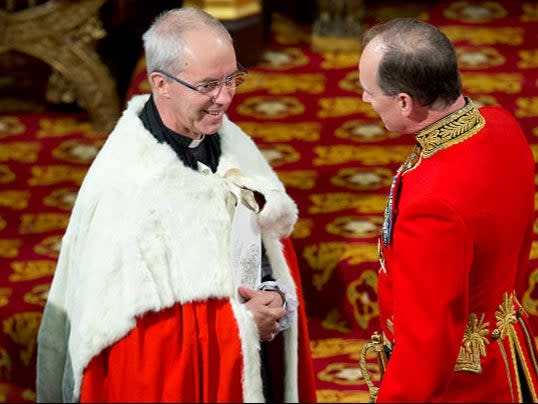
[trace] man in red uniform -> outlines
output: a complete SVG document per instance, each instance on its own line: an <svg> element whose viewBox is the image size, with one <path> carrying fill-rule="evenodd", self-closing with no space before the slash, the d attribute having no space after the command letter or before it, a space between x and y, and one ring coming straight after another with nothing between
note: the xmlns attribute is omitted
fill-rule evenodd
<svg viewBox="0 0 538 404"><path fill-rule="evenodd" d="M237 61L231 35L217 19L197 8L185 8L166 11L156 19L143 38L151 94L134 96L88 171L78 195L65 236L38 335L37 377L37 402L289 402L315 401L315 386L305 314L296 259L289 237L297 218L297 208L277 176L249 136L227 118L226 111L247 74Z"/></svg>
<svg viewBox="0 0 538 404"><path fill-rule="evenodd" d="M364 37L364 47L359 63L359 72L364 101L370 103L380 116L388 130L416 136L416 147L394 177L386 207L380 247L380 265L378 288L380 319L388 360L379 389L371 392L378 402L515 402L537 400L537 358L533 333L529 326L527 315L517 299L526 280L534 219L534 163L530 148L518 123L507 111L498 106L479 107L462 94L455 50L446 36L430 24L410 18L398 18L372 28Z"/></svg>

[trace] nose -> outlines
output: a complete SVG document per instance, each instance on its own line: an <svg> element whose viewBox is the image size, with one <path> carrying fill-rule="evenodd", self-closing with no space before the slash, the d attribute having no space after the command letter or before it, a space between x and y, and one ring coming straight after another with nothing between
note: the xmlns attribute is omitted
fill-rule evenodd
<svg viewBox="0 0 538 404"><path fill-rule="evenodd" d="M367 92L365 91L363 91L362 94L362 101L368 103L372 102L371 101L371 98Z"/></svg>
<svg viewBox="0 0 538 404"><path fill-rule="evenodd" d="M221 104L225 104L231 102L231 101L235 94L236 89L232 87L229 87L221 83L219 87L215 90L215 92L212 96L212 98L213 102Z"/></svg>

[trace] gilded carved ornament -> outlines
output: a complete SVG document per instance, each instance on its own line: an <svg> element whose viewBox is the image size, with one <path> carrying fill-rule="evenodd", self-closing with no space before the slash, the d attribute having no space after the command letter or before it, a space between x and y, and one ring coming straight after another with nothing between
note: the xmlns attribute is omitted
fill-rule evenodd
<svg viewBox="0 0 538 404"><path fill-rule="evenodd" d="M119 101L115 83L96 50L95 42L106 34L98 16L99 10L106 0L82 0L77 2L63 1L49 1L14 12L0 11L0 52L17 51L39 59L53 68L50 76L46 95L49 102L59 103L76 101L82 108L87 110L96 129L106 131L110 130L119 116Z"/></svg>

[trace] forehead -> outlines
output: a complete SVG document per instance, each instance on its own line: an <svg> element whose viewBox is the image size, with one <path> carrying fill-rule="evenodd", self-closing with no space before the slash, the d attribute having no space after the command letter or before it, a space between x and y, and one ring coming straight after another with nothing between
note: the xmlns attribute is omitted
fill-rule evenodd
<svg viewBox="0 0 538 404"><path fill-rule="evenodd" d="M202 70L208 74L215 70L217 74L223 70L229 74L236 69L236 60L235 51L232 43L228 37L213 31L204 30L202 31L190 32L185 35L183 55L186 70L191 71L195 71Z"/></svg>
<svg viewBox="0 0 538 404"><path fill-rule="evenodd" d="M378 38L375 38L367 44L362 51L359 63L359 67L369 65L375 64L377 66L383 55L386 49L383 44Z"/></svg>
<svg viewBox="0 0 538 404"><path fill-rule="evenodd" d="M372 86L375 82L377 74L379 63L383 55L383 49L377 44L373 42L368 43L363 50L360 58L358 67L359 71L359 78L363 86Z"/></svg>

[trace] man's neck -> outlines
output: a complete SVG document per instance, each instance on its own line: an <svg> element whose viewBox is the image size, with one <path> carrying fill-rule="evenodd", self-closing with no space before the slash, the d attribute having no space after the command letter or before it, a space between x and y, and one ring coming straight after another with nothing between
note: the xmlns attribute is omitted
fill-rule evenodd
<svg viewBox="0 0 538 404"><path fill-rule="evenodd" d="M465 97L461 94L453 103L447 106L436 107L434 104L434 106L424 107L423 112L423 118L419 121L417 121L415 127L410 130L409 133L416 133L424 129L443 118L447 116L464 107L466 103Z"/></svg>

